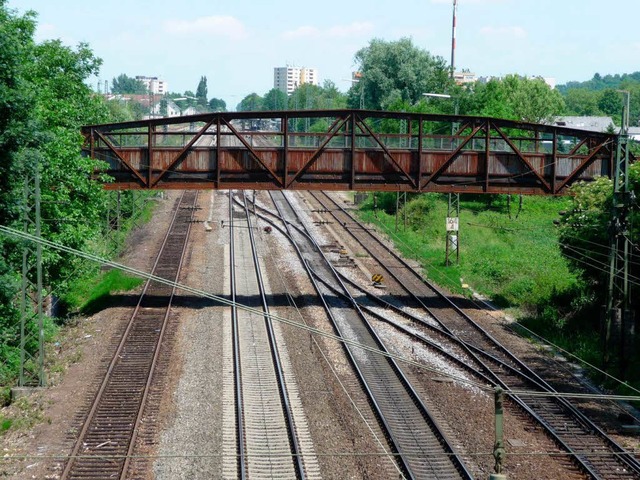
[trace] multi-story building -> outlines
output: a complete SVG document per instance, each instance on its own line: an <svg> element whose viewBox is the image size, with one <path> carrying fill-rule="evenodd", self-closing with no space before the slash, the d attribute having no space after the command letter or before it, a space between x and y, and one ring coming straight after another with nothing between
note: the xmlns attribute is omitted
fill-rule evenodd
<svg viewBox="0 0 640 480"><path fill-rule="evenodd" d="M284 67L274 67L274 88L278 89L289 95L300 85L305 84L319 85L317 70L314 68L288 66Z"/></svg>
<svg viewBox="0 0 640 480"><path fill-rule="evenodd" d="M152 94L156 94L163 95L168 92L168 88L167 83L163 80L159 80L158 77L136 76L136 80L140 81L145 84L147 88Z"/></svg>

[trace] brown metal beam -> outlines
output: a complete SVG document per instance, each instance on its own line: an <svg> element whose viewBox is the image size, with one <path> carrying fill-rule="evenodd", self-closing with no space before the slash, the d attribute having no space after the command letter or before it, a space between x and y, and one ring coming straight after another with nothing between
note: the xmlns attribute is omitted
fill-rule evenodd
<svg viewBox="0 0 640 480"><path fill-rule="evenodd" d="M284 187L281 181L278 177L276 173L262 160L258 154L253 148L235 128L228 121L223 118L223 122L240 141L260 165L269 172L275 182L277 182L280 186Z"/></svg>
<svg viewBox="0 0 640 480"><path fill-rule="evenodd" d="M95 132L98 136L105 144L109 150L113 152L122 163L129 169L131 173L139 179L142 185L149 186L149 185L146 181L141 175L125 158L121 156L107 139L103 136L101 132L95 130Z"/></svg>
<svg viewBox="0 0 640 480"><path fill-rule="evenodd" d="M213 123L214 119L211 119L183 148L174 159L170 162L168 166L161 171L157 177L150 182L150 186L153 187L157 185L166 173L176 166L184 157L191 148L202 136ZM151 159L149 169L151 170ZM150 130L149 135L152 135ZM152 139L149 139L150 144ZM151 129L151 125L148 127Z"/></svg>
<svg viewBox="0 0 640 480"><path fill-rule="evenodd" d="M473 130L471 134L465 138L454 152L450 155L448 159L436 169L424 183L425 184L420 185L420 190L422 190L442 173L460 154L469 141L470 141L474 138L478 131L482 130L482 126L476 126Z"/></svg>
<svg viewBox="0 0 640 480"><path fill-rule="evenodd" d="M605 145L605 142L596 147L583 161L582 161L578 167L574 169L572 173L568 176L565 179L558 188L558 192L562 191L568 184L572 182L574 178L581 174L582 172L590 162L598 153Z"/></svg>
<svg viewBox="0 0 640 480"><path fill-rule="evenodd" d="M336 119L332 125L327 133L327 136L322 143L312 155L305 163L293 176L289 182L285 187L290 187L314 161L318 160L317 159L324 150L327 144L335 137L342 127L347 121L348 117L340 119Z"/></svg>
<svg viewBox="0 0 640 480"><path fill-rule="evenodd" d="M403 169L402 167L391 154L385 145L381 142L379 138L366 124L362 119L356 116L355 120L360 127L360 128L364 127L363 131L365 130L380 146L383 150L386 155L396 167L397 169L401 171L407 180L415 187L417 187L416 182L411 178L410 173Z"/></svg>
<svg viewBox="0 0 640 480"><path fill-rule="evenodd" d="M550 186L542 176L531 164L524 156L511 140L504 133L494 122L493 127L504 140L508 144L515 154L519 157L521 161L525 163L530 170L530 172L534 174L544 187L550 192L551 188Z"/></svg>
<svg viewBox="0 0 640 480"><path fill-rule="evenodd" d="M584 171L603 173L611 169L610 152L605 145L615 141L615 135L491 118L359 110L327 110L318 111L230 112L82 127L85 138L82 150L93 158L113 158L104 173L114 177L114 183L104 188L191 188L330 189L412 191L563 194L574 181L590 178ZM179 148L157 144L158 125L182 126L196 122L205 127L191 134L171 128L162 135L188 135ZM332 120L326 132L290 133L289 122L301 118ZM436 141L448 137L425 133L444 122L458 123L457 133L449 137L459 145L426 147L429 139ZM392 141L398 137L394 129L395 121L409 121L409 139L416 137L418 143L399 148ZM251 119L280 121L280 129L270 129L271 122L261 123L258 131L244 132L237 122ZM577 143L568 155L560 153L558 143L562 137L576 138ZM313 139L314 148L292 146L290 141L296 134ZM213 124L216 128L214 145L197 145ZM543 154L539 146L544 138L553 138L553 152ZM500 159L504 157L518 159L505 170L500 165ZM485 142L484 150L471 146L477 137ZM340 135L345 138L344 146L331 141ZM259 139L259 146L255 147L247 135ZM366 138L367 142L359 143L360 138ZM229 137L239 141L226 142ZM215 156L215 166L210 160Z"/></svg>

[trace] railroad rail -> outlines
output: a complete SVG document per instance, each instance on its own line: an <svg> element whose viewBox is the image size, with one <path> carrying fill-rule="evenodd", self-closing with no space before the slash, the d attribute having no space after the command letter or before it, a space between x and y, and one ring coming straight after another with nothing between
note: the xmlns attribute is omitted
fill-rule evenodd
<svg viewBox="0 0 640 480"><path fill-rule="evenodd" d="M495 379L496 383L511 390L557 393L554 389L467 315L436 287L427 281L405 261L393 252L375 235L325 193L310 193L324 210L346 229L349 233L386 271L418 306L431 315L439 324L441 329L453 339L459 339L459 344L478 366L479 370ZM549 432L559 446L565 450L578 467L593 478L604 479L640 479L640 462L614 441L570 402L564 398L512 396L514 401Z"/></svg>
<svg viewBox="0 0 640 480"><path fill-rule="evenodd" d="M145 286L100 386L61 475L61 480L118 478L123 479L127 477L139 427L145 414L146 403L153 381L160 355L160 347L165 336L175 288L149 280ZM184 192L177 204L169 227L152 270L153 275L173 282L177 281L184 257L194 209L197 202L197 191Z"/></svg>
<svg viewBox="0 0 640 480"><path fill-rule="evenodd" d="M431 413L426 408L400 368L393 359L349 345L344 345L345 350L383 428L387 433L390 445L400 467L407 478L472 478L456 451L448 442ZM335 310L329 307L328 302L336 306L335 298L327 301L324 297L331 293L314 280L314 275L332 284L348 295L348 291L340 281L336 273L297 215L295 207L290 204L283 192L271 192L272 199L290 237L318 292L335 329L342 337L377 350L386 351L384 346L359 309L353 299L338 306Z"/></svg>
<svg viewBox="0 0 640 480"><path fill-rule="evenodd" d="M286 381L280 351L272 323L268 316L269 310L251 221L246 202L242 196L242 208L234 207L234 192L229 193L230 265L231 293L234 304L232 308L232 331L234 374L236 408L237 478L301 479L317 477L317 465L311 458L306 458L300 445ZM235 307L235 303L239 297L246 299L243 303L262 310L265 315L261 317Z"/></svg>

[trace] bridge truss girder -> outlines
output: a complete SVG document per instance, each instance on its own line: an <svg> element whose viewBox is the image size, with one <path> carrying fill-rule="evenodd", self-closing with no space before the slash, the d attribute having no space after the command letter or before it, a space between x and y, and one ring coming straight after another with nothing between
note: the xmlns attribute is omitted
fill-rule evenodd
<svg viewBox="0 0 640 480"><path fill-rule="evenodd" d="M114 181L104 183L107 189L257 189L399 191L465 193L513 193L563 195L574 182L612 174L617 144L617 135L491 118L356 110L327 110L321 111L226 112L83 127L85 154L104 162L96 172L109 175Z"/></svg>

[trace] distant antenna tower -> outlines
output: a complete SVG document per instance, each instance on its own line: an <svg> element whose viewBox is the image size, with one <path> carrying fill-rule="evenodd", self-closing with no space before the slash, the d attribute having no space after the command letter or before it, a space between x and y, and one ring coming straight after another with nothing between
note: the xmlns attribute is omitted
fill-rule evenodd
<svg viewBox="0 0 640 480"><path fill-rule="evenodd" d="M454 78L455 70L455 57L456 35L456 28L457 6L458 0L453 0L453 8L452 31L452 35L451 58L451 70L450 74L452 79Z"/></svg>

